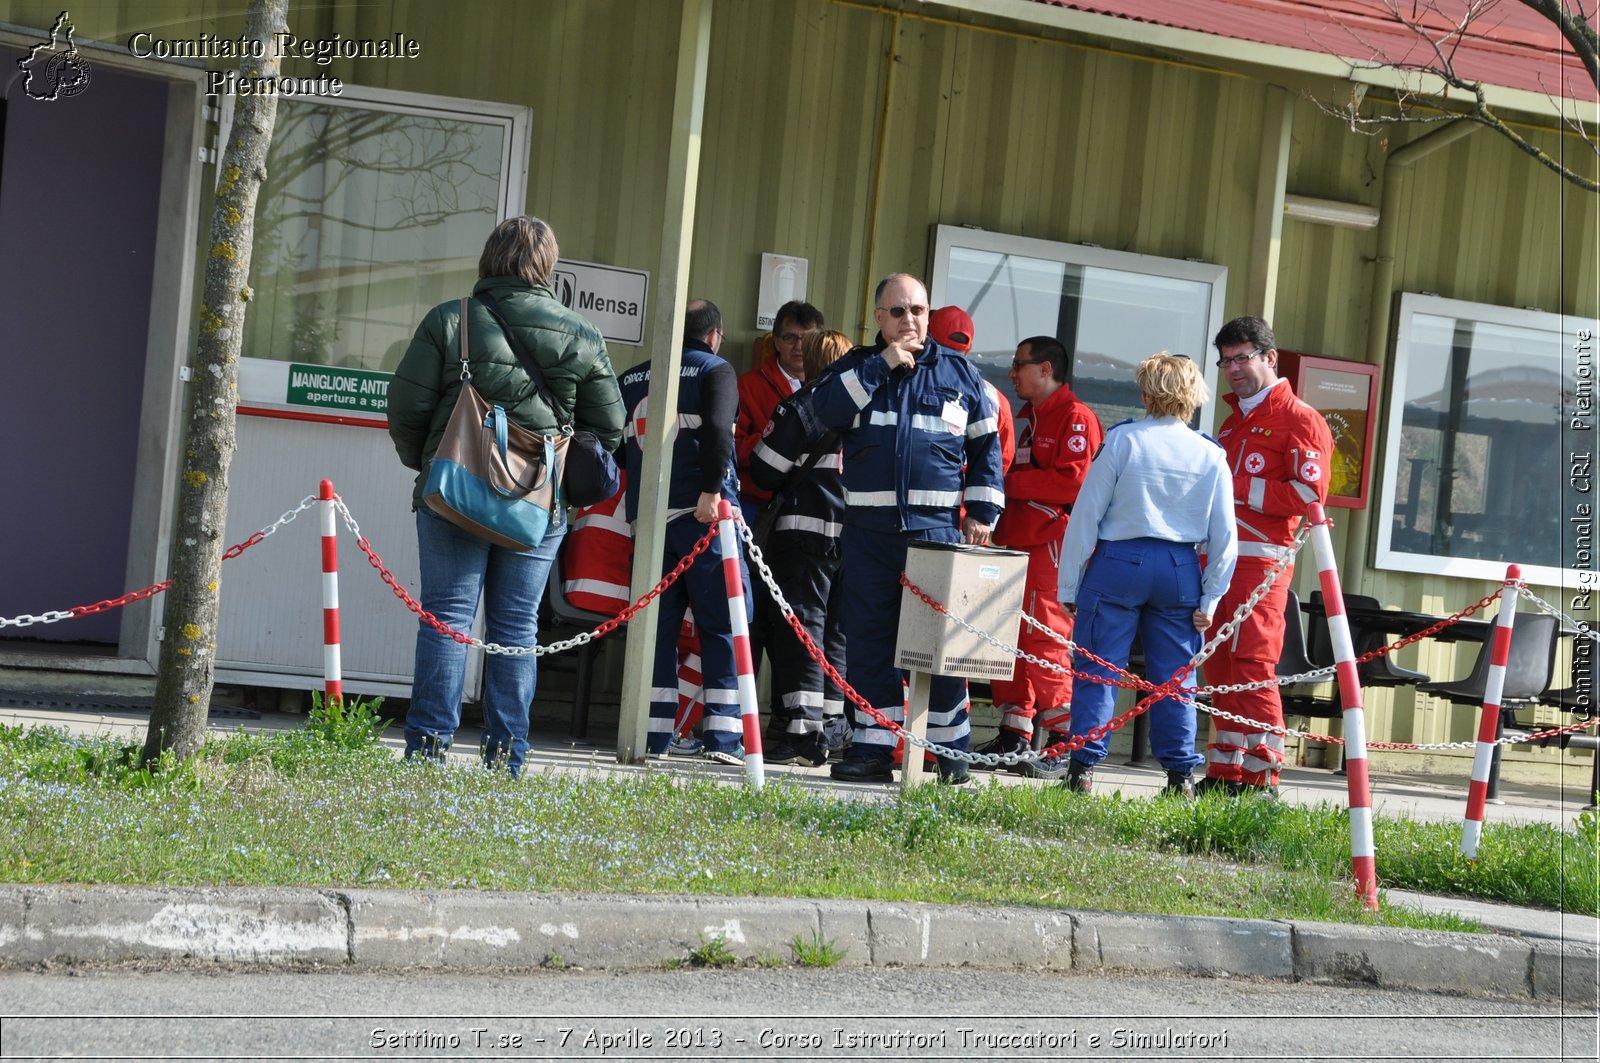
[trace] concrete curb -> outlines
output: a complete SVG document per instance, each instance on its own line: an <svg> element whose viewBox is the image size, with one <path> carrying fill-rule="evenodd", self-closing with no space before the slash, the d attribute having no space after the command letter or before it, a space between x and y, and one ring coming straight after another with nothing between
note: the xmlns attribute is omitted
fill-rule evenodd
<svg viewBox="0 0 1600 1063"><path fill-rule="evenodd" d="M427 966L502 968L567 965L588 968L652 968L687 959L690 951L719 936L736 958L789 958L795 938L830 941L847 966L965 966L1089 971L1115 969L1398 987L1550 1002L1585 1008L1600 1007L1600 949L1587 943L1532 940L1504 935L1417 931L1323 923L900 903L761 898L294 889L0 886L0 964L11 966L187 958L225 963L346 965L370 969Z"/></svg>

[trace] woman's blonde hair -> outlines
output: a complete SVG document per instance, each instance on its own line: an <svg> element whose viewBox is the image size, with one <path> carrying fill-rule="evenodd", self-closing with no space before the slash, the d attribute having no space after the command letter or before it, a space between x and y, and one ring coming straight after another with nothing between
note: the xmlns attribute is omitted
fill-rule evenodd
<svg viewBox="0 0 1600 1063"><path fill-rule="evenodd" d="M853 345L844 333L834 330L817 329L806 333L802 341L803 371L808 382L816 380L826 367L851 350Z"/></svg>
<svg viewBox="0 0 1600 1063"><path fill-rule="evenodd" d="M1136 369L1135 380L1141 391L1147 411L1155 417L1174 416L1187 421L1209 398L1209 393L1197 364L1186 356L1176 355L1163 351L1142 361Z"/></svg>
<svg viewBox="0 0 1600 1063"><path fill-rule="evenodd" d="M516 277L531 287L547 286L559 256L558 245L552 229L545 221L529 216L516 216L498 224L486 242L479 263L479 278L507 276Z"/></svg>

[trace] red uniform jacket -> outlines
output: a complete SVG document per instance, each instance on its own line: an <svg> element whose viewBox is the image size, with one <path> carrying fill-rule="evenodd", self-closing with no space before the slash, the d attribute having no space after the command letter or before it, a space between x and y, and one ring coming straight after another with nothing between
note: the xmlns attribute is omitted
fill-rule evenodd
<svg viewBox="0 0 1600 1063"><path fill-rule="evenodd" d="M1240 557L1281 557L1281 547L1289 545L1310 501L1326 501L1332 448L1331 432L1321 414L1295 396L1287 381L1279 381L1250 415L1241 415L1236 395L1223 396L1233 411L1217 434L1233 474Z"/></svg>
<svg viewBox="0 0 1600 1063"><path fill-rule="evenodd" d="M758 445L777 405L794 392L788 378L778 364L770 334L757 344L758 354L767 352L757 368L741 375L738 382L739 405L735 431L735 448L741 496L763 502L771 499L771 493L756 486L750 477L748 469L750 456Z"/></svg>
<svg viewBox="0 0 1600 1063"><path fill-rule="evenodd" d="M1016 420L1018 430L1016 460L1005 480L1006 505L994 538L1005 546L1019 548L1060 541L1066 529L1066 509L1075 502L1091 462L1103 439L1103 430L1096 414L1064 384L1038 407L1025 402Z"/></svg>

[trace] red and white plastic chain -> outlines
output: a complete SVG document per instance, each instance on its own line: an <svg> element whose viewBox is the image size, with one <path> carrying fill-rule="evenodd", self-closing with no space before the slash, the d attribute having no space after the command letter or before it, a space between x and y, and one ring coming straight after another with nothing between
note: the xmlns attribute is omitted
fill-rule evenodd
<svg viewBox="0 0 1600 1063"><path fill-rule="evenodd" d="M150 598L171 589L171 580L167 579L138 590L128 592L116 598L37 615L23 615L13 618L0 618L0 629L50 623L104 612ZM220 560L227 561L237 557L295 519L302 512L318 502L317 495L308 495L298 506L285 512L274 522L224 551Z"/></svg>
<svg viewBox="0 0 1600 1063"><path fill-rule="evenodd" d="M355 534L358 547L381 578L410 611L441 634L458 643L477 647L489 653L511 656L542 656L564 652L604 636L630 620L675 582L709 546L718 529L715 521L687 555L650 590L615 616L601 623L594 629L551 644L526 647L509 647L484 641L454 629L423 608L398 582L363 534L342 498L335 496L335 506L347 527Z"/></svg>

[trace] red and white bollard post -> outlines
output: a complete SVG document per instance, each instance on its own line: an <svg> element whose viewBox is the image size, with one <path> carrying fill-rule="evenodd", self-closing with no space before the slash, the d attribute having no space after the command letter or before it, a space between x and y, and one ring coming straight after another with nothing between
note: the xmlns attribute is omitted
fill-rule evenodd
<svg viewBox="0 0 1600 1063"><path fill-rule="evenodd" d="M1518 594L1514 592L1502 596L1490 647L1490 665L1485 681L1485 689L1461 841L1461 854L1470 859L1475 858L1482 829L1494 748L1499 726L1505 674L1509 656ZM1514 564L1507 566L1506 587L1511 589L1521 578L1520 566Z"/></svg>
<svg viewBox="0 0 1600 1063"><path fill-rule="evenodd" d="M744 765L747 782L756 789L764 787L764 756L762 748L757 694L746 609L742 571L742 549L734 523L732 505L725 499L720 502L719 544L728 598L745 750Z"/></svg>
<svg viewBox="0 0 1600 1063"><path fill-rule="evenodd" d="M337 516L334 488L331 480L321 480L319 498L320 502L321 554L325 676L324 705L330 706L342 700L342 684L337 566Z"/></svg>
<svg viewBox="0 0 1600 1063"><path fill-rule="evenodd" d="M1378 910L1378 902L1372 813L1362 694L1351 635L1325 512L1322 504L1314 502L1308 507L1311 535L1335 661L1341 701L1350 822L1352 868L1357 894L1369 909Z"/></svg>

